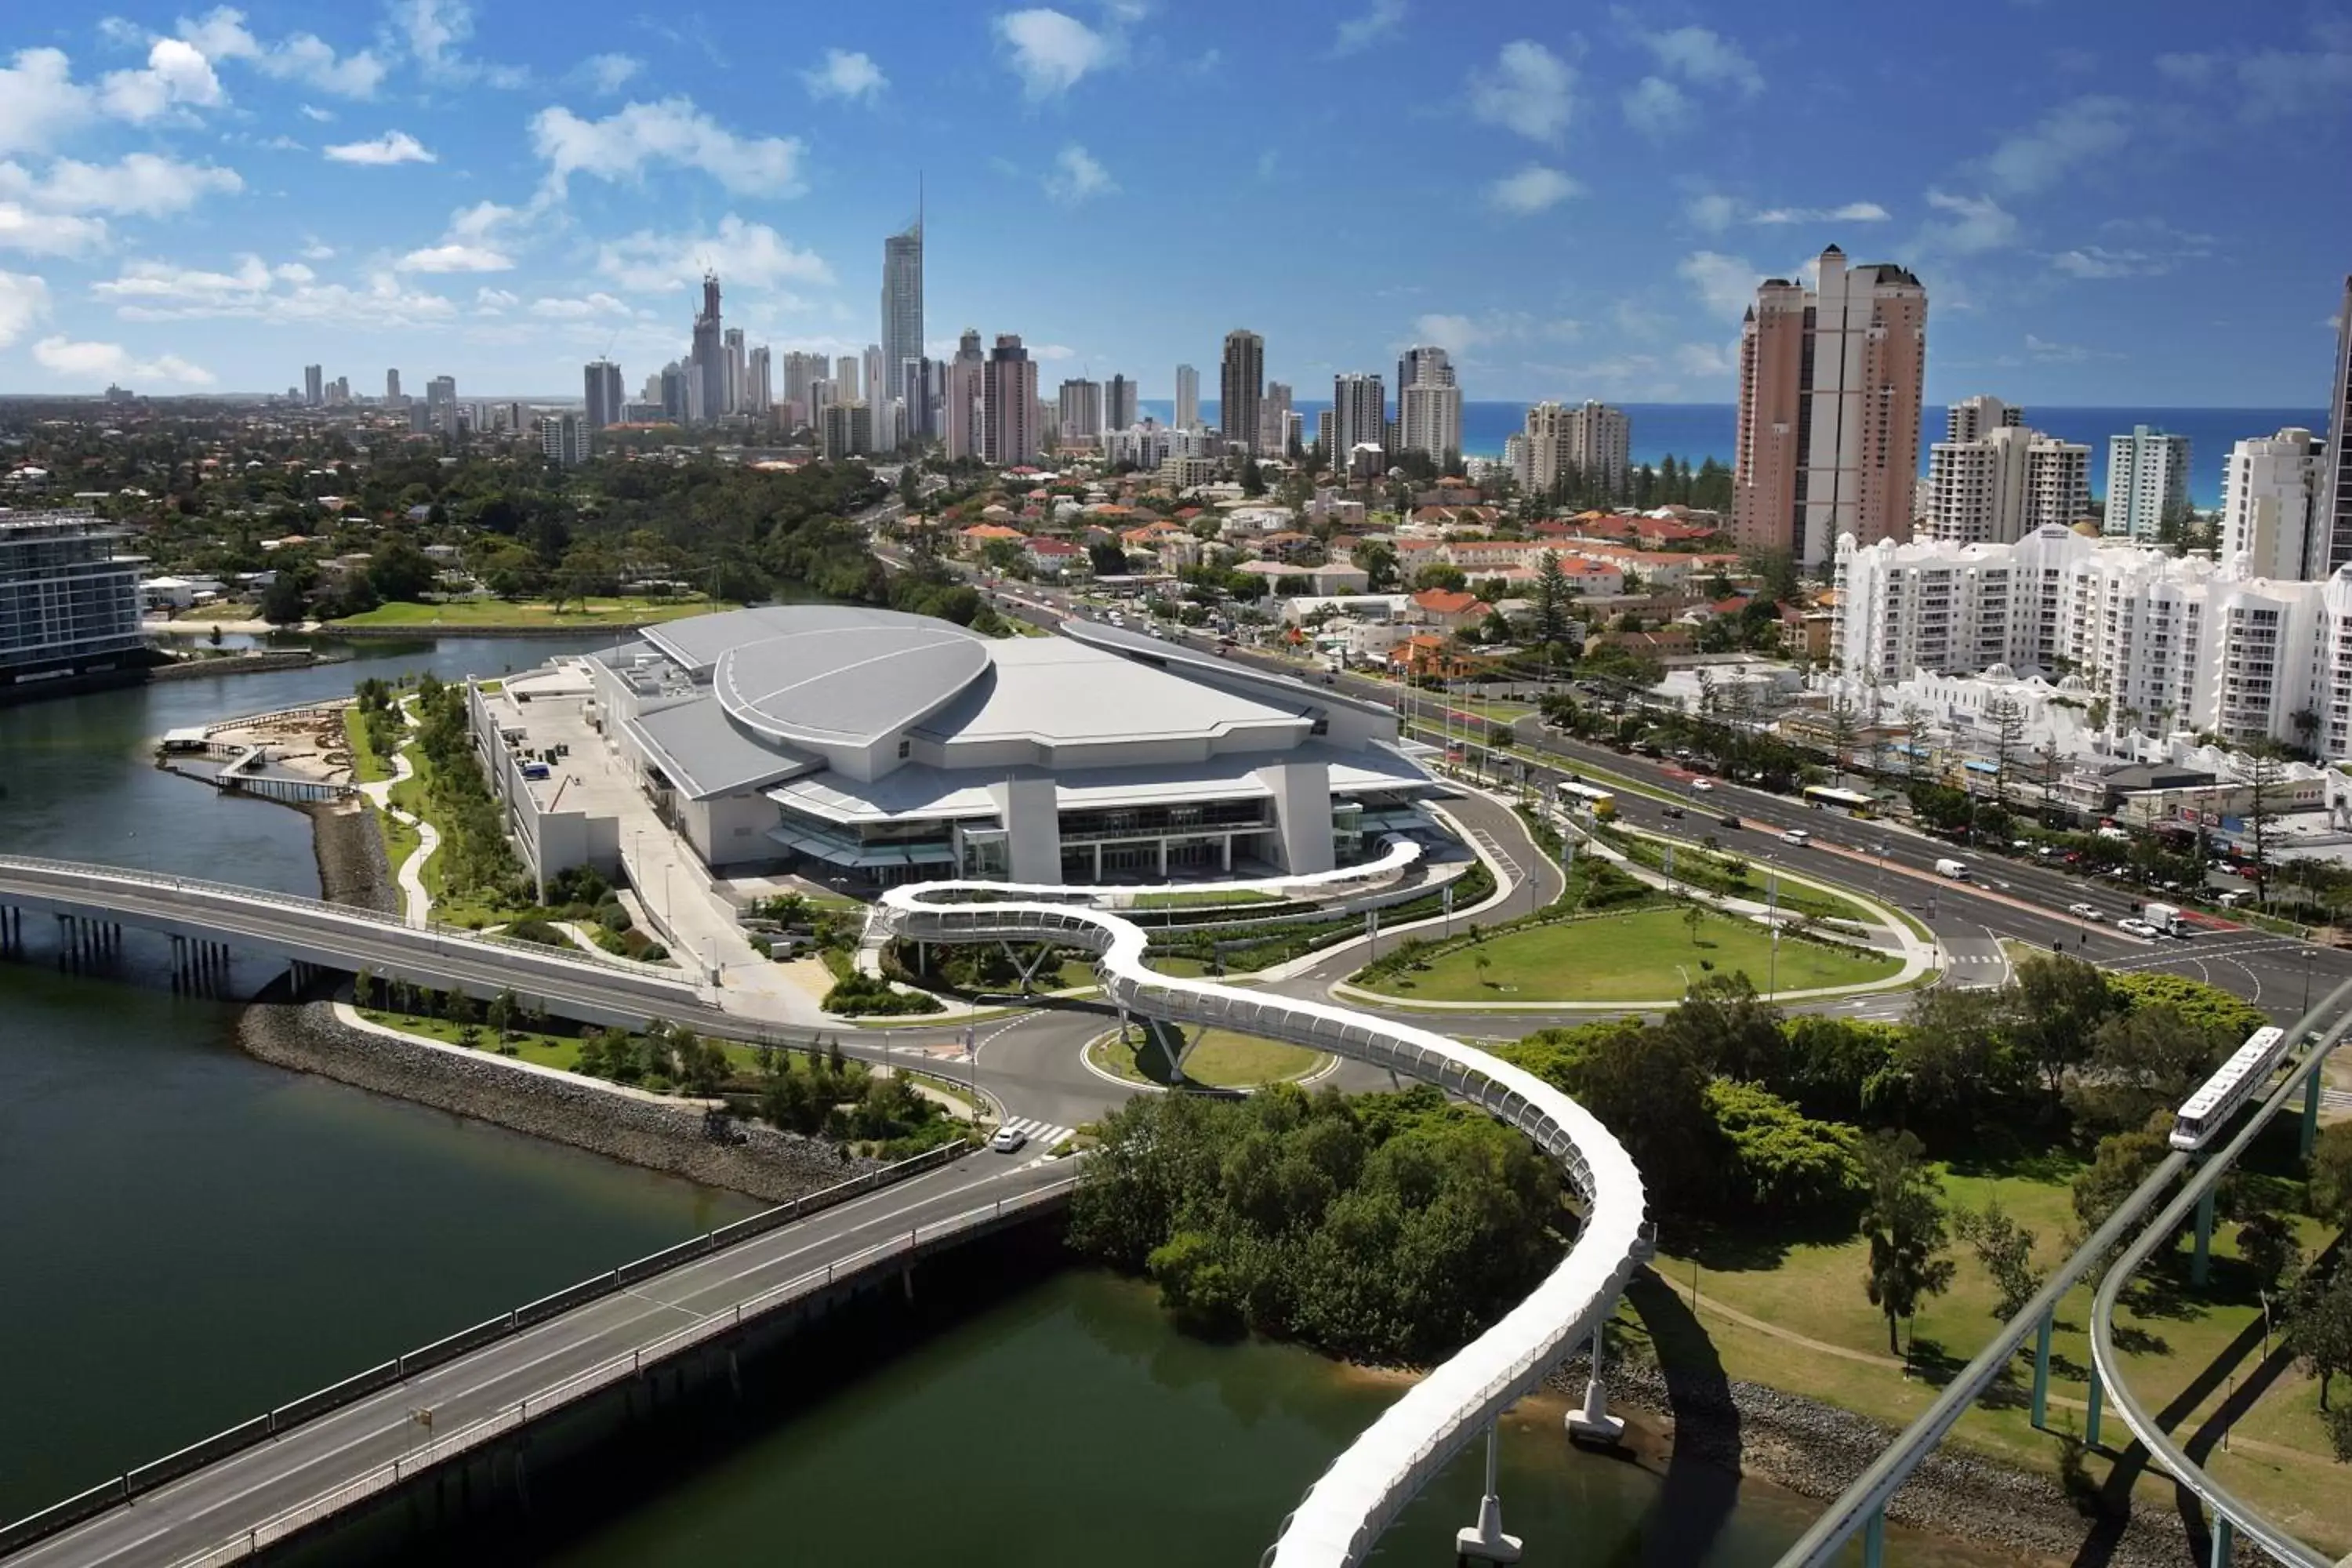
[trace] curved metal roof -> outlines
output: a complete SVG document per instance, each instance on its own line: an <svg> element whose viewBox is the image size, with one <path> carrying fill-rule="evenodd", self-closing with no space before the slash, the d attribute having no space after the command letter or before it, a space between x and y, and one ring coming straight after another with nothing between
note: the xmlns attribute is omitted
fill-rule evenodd
<svg viewBox="0 0 2352 1568"><path fill-rule="evenodd" d="M865 747L911 725L964 690L991 669L987 643L952 624L908 615L862 624L845 624L830 616L803 629L782 629L727 649L716 658L712 689L727 713L749 730L779 742Z"/></svg>

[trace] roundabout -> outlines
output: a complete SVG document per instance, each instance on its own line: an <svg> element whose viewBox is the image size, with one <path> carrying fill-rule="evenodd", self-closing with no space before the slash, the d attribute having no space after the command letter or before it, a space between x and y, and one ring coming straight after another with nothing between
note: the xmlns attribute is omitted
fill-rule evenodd
<svg viewBox="0 0 2352 1568"><path fill-rule="evenodd" d="M1213 1026L1190 1033L1147 1021L1102 1034L1087 1043L1084 1058L1089 1070L1125 1088L1160 1089L1182 1088L1247 1092L1276 1083L1313 1084L1337 1068L1338 1058L1302 1047ZM1172 1070L1166 1048L1173 1044L1178 1065Z"/></svg>

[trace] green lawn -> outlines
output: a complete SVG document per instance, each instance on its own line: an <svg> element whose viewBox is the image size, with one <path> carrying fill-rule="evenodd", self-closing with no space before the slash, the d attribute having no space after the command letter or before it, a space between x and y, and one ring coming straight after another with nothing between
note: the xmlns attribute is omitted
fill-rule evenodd
<svg viewBox="0 0 2352 1568"><path fill-rule="evenodd" d="M1745 972L1761 991L1769 982L1784 991L1856 985L1890 977L1900 970L1899 959L1793 938L1782 939L1775 966L1770 935L1759 923L1706 913L1695 931L1686 924L1685 905L1637 910L1514 931L1446 952L1421 970L1357 983L1376 993L1428 1001L1625 1003L1675 999L1708 973Z"/></svg>
<svg viewBox="0 0 2352 1568"><path fill-rule="evenodd" d="M1693 843L1675 841L1674 848L1674 876L1676 880L1714 892L1762 903L1766 900L1769 880L1767 868L1732 849L1713 853ZM1778 879L1778 902L1781 909L1819 918L1853 921L1871 926L1880 921L1853 900L1797 883L1783 876ZM1609 844L1647 868L1664 870L1665 857L1664 840L1615 829L1605 836ZM1735 864L1744 869L1734 875Z"/></svg>
<svg viewBox="0 0 2352 1568"><path fill-rule="evenodd" d="M542 629L551 631L641 624L682 618L731 606L712 604L700 596L660 599L626 596L591 598L583 608L580 601L567 601L560 611L549 603L478 599L421 604L403 601L384 604L365 613L329 623L331 627L395 627L478 629Z"/></svg>
<svg viewBox="0 0 2352 1568"><path fill-rule="evenodd" d="M1997 1289L1966 1246L1949 1251L1958 1267L1950 1290L1931 1300L1903 1336L1910 1368L1889 1347L1886 1322L1862 1289L1868 1248L1861 1238L1792 1235L1769 1221L1700 1239L1671 1235L1654 1267L1688 1303L1696 1270L1699 1324L1725 1374L1818 1397L1902 1426L1927 1405L1945 1375L1968 1362L1997 1331ZM2186 1268L2143 1270L2159 1288L2128 1291L2116 1319L2132 1388L2149 1410L2163 1409L2242 1338L2244 1353L2172 1428L2177 1437L2195 1433L2261 1363L2259 1299L2236 1258L2233 1225L2216 1226L2214 1282L2202 1291L2185 1288ZM2334 1556L2352 1547L2352 1487L2329 1458L2314 1380L2288 1368L2234 1425L2231 1448L2213 1447L2201 1459L2212 1475ZM2060 1155L2005 1166L1944 1167L1948 1200L1978 1210L1997 1194L2006 1212L2036 1236L2032 1263L2046 1273L2069 1255L2071 1157ZM2032 1427L2026 1404L2032 1371L2030 1336L2003 1384L1961 1420L1952 1441L2049 1474L2057 1470L2058 1440ZM2054 1311L2051 1426L2078 1434L2084 1429L2092 1280L2074 1288ZM2145 1507L2169 1509L2172 1487L2147 1476L2139 1485ZM2128 1436L2110 1410L2101 1435L2112 1450L2128 1446ZM2299 1219L2306 1255L2327 1244L2316 1222ZM1677 1354L1677 1333L1671 1328L1655 1342L1659 1354ZM2091 1480L2105 1480L2108 1462L2090 1458ZM1629 1338L1648 1339L1648 1330L1632 1326Z"/></svg>
<svg viewBox="0 0 2352 1568"><path fill-rule="evenodd" d="M369 740L367 728L358 709L354 707L344 710L342 717L345 735L352 751L355 779L361 783L379 782L391 777L393 770L388 759L375 752Z"/></svg>
<svg viewBox="0 0 2352 1568"><path fill-rule="evenodd" d="M1209 1088L1243 1089L1306 1077L1323 1068L1330 1060L1328 1056L1299 1047L1213 1027L1201 1036L1184 1058L1184 1077L1190 1083ZM1139 1083L1171 1084L1165 1057L1157 1039L1148 1039L1144 1026L1131 1029L1124 1044L1117 1031L1087 1047L1089 1060L1117 1076Z"/></svg>
<svg viewBox="0 0 2352 1568"><path fill-rule="evenodd" d="M1246 889L1217 891L1205 889L1194 891L1184 890L1144 893L1135 898L1134 908L1141 909L1199 908L1281 901L1278 896L1271 893Z"/></svg>

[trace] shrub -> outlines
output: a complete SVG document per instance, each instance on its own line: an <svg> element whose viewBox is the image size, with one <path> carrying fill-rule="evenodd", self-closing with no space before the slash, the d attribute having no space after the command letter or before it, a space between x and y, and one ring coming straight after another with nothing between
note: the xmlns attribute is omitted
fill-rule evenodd
<svg viewBox="0 0 2352 1568"><path fill-rule="evenodd" d="M836 982L821 1004L825 1011L845 1016L926 1014L942 1011L942 1004L926 993L897 991L886 979L853 972Z"/></svg>

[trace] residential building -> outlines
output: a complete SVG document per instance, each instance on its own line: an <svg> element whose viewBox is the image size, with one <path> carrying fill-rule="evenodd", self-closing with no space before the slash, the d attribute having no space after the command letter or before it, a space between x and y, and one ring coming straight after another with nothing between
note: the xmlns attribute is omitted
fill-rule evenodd
<svg viewBox="0 0 2352 1568"><path fill-rule="evenodd" d="M945 366L941 435L946 457L952 461L980 457L984 450L983 391L986 361L977 330L966 328L961 335L956 354Z"/></svg>
<svg viewBox="0 0 2352 1568"><path fill-rule="evenodd" d="M89 513L0 513L0 685L121 665L146 646L141 628L140 562L113 553L120 533Z"/></svg>
<svg viewBox="0 0 2352 1568"><path fill-rule="evenodd" d="M1105 384L1104 430L1126 430L1139 423L1139 388L1137 383L1122 374L1114 374Z"/></svg>
<svg viewBox="0 0 2352 1568"><path fill-rule="evenodd" d="M1288 384L1269 381L1264 388L1255 447L1260 455L1285 458L1289 455L1288 436L1292 408L1292 389Z"/></svg>
<svg viewBox="0 0 2352 1568"><path fill-rule="evenodd" d="M877 405L892 395L906 401L909 425L919 432L928 423L926 399L908 399L905 368L908 360L921 361L925 354L923 226L919 192L919 213L908 229L885 238L880 309L880 357L887 392L868 394Z"/></svg>
<svg viewBox="0 0 2352 1568"><path fill-rule="evenodd" d="M540 437L542 453L549 461L563 468L577 467L586 462L591 455L592 426L581 416L564 413L542 417L540 422Z"/></svg>
<svg viewBox="0 0 2352 1568"><path fill-rule="evenodd" d="M690 416L702 422L719 418L728 407L728 372L721 310L720 284L716 273L706 272L702 283L702 307L693 322L690 360L694 370L689 392Z"/></svg>
<svg viewBox="0 0 2352 1568"><path fill-rule="evenodd" d="M1200 427L1199 374L1196 368L1189 364L1180 364L1176 367L1173 425L1179 430L1192 430Z"/></svg>
<svg viewBox="0 0 2352 1568"><path fill-rule="evenodd" d="M1315 444L1328 465L1336 464L1334 409L1327 407L1317 411Z"/></svg>
<svg viewBox="0 0 2352 1568"><path fill-rule="evenodd" d="M814 405L810 389L814 382L827 378L828 361L821 354L793 351L785 354L782 366L782 401L798 406L803 418L809 417Z"/></svg>
<svg viewBox="0 0 2352 1568"><path fill-rule="evenodd" d="M1973 442L1999 428L2021 426L2024 424L2024 411L1996 397L1979 395L1948 405L1946 441L1953 442Z"/></svg>
<svg viewBox="0 0 2352 1568"><path fill-rule="evenodd" d="M861 377L861 362L857 356L843 355L836 359L833 379L835 384L835 396L838 401L853 402L861 400L866 392Z"/></svg>
<svg viewBox="0 0 2352 1568"><path fill-rule="evenodd" d="M1401 745L1391 708L1093 622L1067 621L1054 637L987 639L946 621L862 607L793 605L725 612L647 627L639 639L590 656L589 671L613 759L673 800L679 833L710 868L788 860L817 875L892 883L950 876L1038 884L1308 873L1376 853L1384 836L1440 832L1421 804L1438 785ZM512 680L471 703L478 740L501 752L501 729L530 721Z"/></svg>
<svg viewBox="0 0 2352 1568"><path fill-rule="evenodd" d="M1335 376L1333 393L1333 447L1326 450L1338 452L1333 466L1353 474L1360 466L1358 452L1368 446L1384 455L1375 468L1384 470L1386 447L1385 388L1378 374L1342 373Z"/></svg>
<svg viewBox="0 0 2352 1568"><path fill-rule="evenodd" d="M446 428L455 422L457 411L457 384L453 376L443 375L431 378L426 384L426 409L430 422L437 427Z"/></svg>
<svg viewBox="0 0 2352 1568"><path fill-rule="evenodd" d="M1880 264L1849 268L1843 251L1833 245L1822 254L1816 288L1776 278L1761 283L1743 325L1734 469L1734 534L1743 549L1785 549L1803 566L1818 568L1833 559L1837 540L1850 533L1864 543L1910 534L1917 462L1928 296L1916 276L1897 266Z"/></svg>
<svg viewBox="0 0 2352 1568"><path fill-rule="evenodd" d="M775 400L771 349L765 344L751 349L747 361L740 410L763 420L770 416Z"/></svg>
<svg viewBox="0 0 2352 1568"><path fill-rule="evenodd" d="M1028 355L1018 334L999 334L982 372L983 407L982 457L990 463L1006 467L1035 463L1041 452L1037 395L1037 365Z"/></svg>
<svg viewBox="0 0 2352 1568"><path fill-rule="evenodd" d="M1630 419L1622 410L1591 400L1573 407L1549 401L1528 408L1513 472L1522 489L1534 496L1547 496L1570 478L1600 483L1612 492L1622 490L1630 479Z"/></svg>
<svg viewBox="0 0 2352 1568"><path fill-rule="evenodd" d="M2130 432L2110 437L2104 532L2109 536L2152 542L2165 529L2186 521L2191 510L2189 489L2189 438L2140 424Z"/></svg>
<svg viewBox="0 0 2352 1568"><path fill-rule="evenodd" d="M318 363L304 366L304 403L310 406L321 406L324 402L324 388L323 367Z"/></svg>
<svg viewBox="0 0 2352 1568"><path fill-rule="evenodd" d="M386 381L385 400L387 404L398 405L402 400L400 374L396 367L386 371Z"/></svg>
<svg viewBox="0 0 2352 1568"><path fill-rule="evenodd" d="M2301 579L2314 550L2314 524L2321 513L2320 489L2326 454L2326 443L2303 427L2288 427L2271 437L2242 439L2233 447L2226 467L2220 527L2220 553L2224 562L2245 556L2248 570L2258 577Z"/></svg>
<svg viewBox="0 0 2352 1568"><path fill-rule="evenodd" d="M2175 557L2159 549L2123 547L2051 524L2011 544L1959 544L1941 541L1842 542L1836 563L1834 664L1856 700L1916 675L2040 675L2086 713L2104 712L2109 728L2162 737L2178 731L2211 731L2234 747L2267 738L2339 756L2352 749L2352 570L2319 582L2262 577L2238 558Z"/></svg>
<svg viewBox="0 0 2352 1568"><path fill-rule="evenodd" d="M1926 536L1959 542L2011 542L2046 524L2070 525L2088 511L2090 447L2065 442L2011 422L1969 425L1982 435L1935 443L1930 451L1927 506L1917 531Z"/></svg>
<svg viewBox="0 0 2352 1568"><path fill-rule="evenodd" d="M869 455L876 449L871 411L867 405L860 403L834 403L823 411L819 426L821 453L827 460L837 460L854 456Z"/></svg>
<svg viewBox="0 0 2352 1568"><path fill-rule="evenodd" d="M620 422L624 395L622 374L618 365L601 358L585 365L583 374L586 425L591 431L603 429Z"/></svg>
<svg viewBox="0 0 2352 1568"><path fill-rule="evenodd" d="M1248 449L1257 439L1264 374L1264 338L1243 329L1226 334L1221 362L1220 432L1230 446Z"/></svg>
<svg viewBox="0 0 2352 1568"><path fill-rule="evenodd" d="M1087 379L1065 379L1060 384L1057 398L1059 439L1073 444L1097 442L1104 429L1102 384Z"/></svg>
<svg viewBox="0 0 2352 1568"><path fill-rule="evenodd" d="M2319 491L2319 515L2313 529L2313 562L2305 574L2311 577L2331 575L2336 569L2352 562L2352 276L2347 276L2337 316L2337 341L2329 393L2330 422Z"/></svg>
<svg viewBox="0 0 2352 1568"><path fill-rule="evenodd" d="M1417 452L1441 463L1460 453L1462 397L1446 350L1433 346L1414 346L1404 351L1398 363L1398 449Z"/></svg>
<svg viewBox="0 0 2352 1568"><path fill-rule="evenodd" d="M726 328L722 334L723 355L726 368L726 410L730 416L745 411L746 402L745 392L748 376L747 350L744 333L740 328Z"/></svg>

